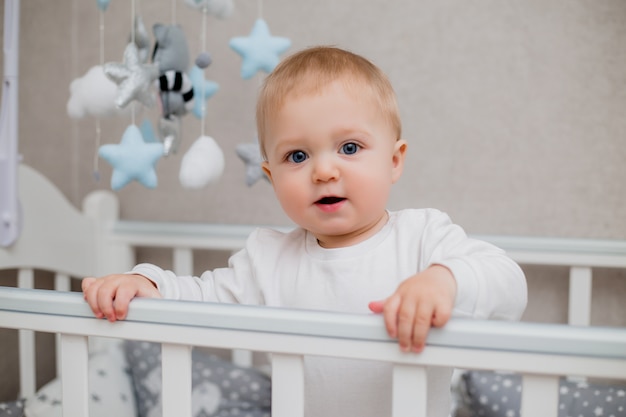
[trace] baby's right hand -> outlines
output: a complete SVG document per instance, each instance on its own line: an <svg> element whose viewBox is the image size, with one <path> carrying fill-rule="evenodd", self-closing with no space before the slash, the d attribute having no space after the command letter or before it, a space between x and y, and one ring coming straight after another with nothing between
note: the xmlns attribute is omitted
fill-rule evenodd
<svg viewBox="0 0 626 417"><path fill-rule="evenodd" d="M142 275L134 274L114 274L98 278L88 277L83 279L81 284L84 297L97 318L106 318L111 322L125 319L127 314L130 301L135 297L161 298L159 291L152 282Z"/></svg>

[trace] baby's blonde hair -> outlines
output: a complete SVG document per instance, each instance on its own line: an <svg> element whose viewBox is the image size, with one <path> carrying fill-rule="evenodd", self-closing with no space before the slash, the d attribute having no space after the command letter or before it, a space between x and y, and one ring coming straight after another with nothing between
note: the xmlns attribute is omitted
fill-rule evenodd
<svg viewBox="0 0 626 417"><path fill-rule="evenodd" d="M376 66L368 60L361 56L339 48L327 46L318 46L302 50L286 58L266 77L258 98L256 112L257 131L259 143L262 155L266 160L266 155L264 147L267 123L282 107L288 95L293 94L309 94L316 93L332 82L338 79L344 80L349 88L358 93L369 93L379 107L381 112L388 120L396 134L396 140L401 138L401 124L396 96L392 86L386 75Z"/></svg>

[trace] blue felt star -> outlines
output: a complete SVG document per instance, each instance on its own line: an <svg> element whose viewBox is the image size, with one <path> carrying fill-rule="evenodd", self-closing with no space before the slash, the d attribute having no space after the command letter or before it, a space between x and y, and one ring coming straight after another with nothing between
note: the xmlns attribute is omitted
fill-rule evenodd
<svg viewBox="0 0 626 417"><path fill-rule="evenodd" d="M157 162L163 155L163 143L145 143L139 129L136 125L130 125L125 131L119 144L109 144L101 146L98 152L99 156L106 160L114 168L111 179L111 188L116 191L122 188L134 179L149 188L155 188L157 184L157 178L154 167Z"/></svg>
<svg viewBox="0 0 626 417"><path fill-rule="evenodd" d="M219 90L219 84L209 80L205 80L204 75L204 70L195 65L189 70L189 76L192 83L194 95L194 102L193 113L199 120L205 115L205 102Z"/></svg>
<svg viewBox="0 0 626 417"><path fill-rule="evenodd" d="M148 119L144 119L141 124L139 128L143 139L146 143L157 143L158 141L152 125L150 121Z"/></svg>
<svg viewBox="0 0 626 417"><path fill-rule="evenodd" d="M270 73L280 61L279 55L286 51L291 46L291 42L288 38L271 36L267 23L262 19L257 19L249 36L247 37L235 37L231 39L229 44L232 49L242 56L243 60L241 70L241 77L248 80L260 70Z"/></svg>
<svg viewBox="0 0 626 417"><path fill-rule="evenodd" d="M96 0L97 2L98 8L102 11L106 11L110 2L110 0Z"/></svg>

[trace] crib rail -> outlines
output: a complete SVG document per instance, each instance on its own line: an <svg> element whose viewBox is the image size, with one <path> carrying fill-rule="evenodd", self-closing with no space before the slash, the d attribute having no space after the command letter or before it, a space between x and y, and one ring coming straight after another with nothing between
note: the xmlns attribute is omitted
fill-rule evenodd
<svg viewBox="0 0 626 417"><path fill-rule="evenodd" d="M427 349L420 355L400 353L396 342L387 337L381 316L357 315L261 307L144 299L133 300L127 321L115 323L95 319L79 293L0 288L0 327L61 333L62 384L73 389L63 398L66 417L85 416L88 395L77 395L76 387L87 387L87 336L101 336L163 343L163 416L191 415L191 346L246 349L273 353L273 417L303 416L303 355L319 355L391 362L394 366L393 416L426 416L425 366L446 366L470 369L491 369L523 373L522 416L556 415L559 377L565 375L620 379L626 379L626 329L485 321L454 319L443 329L433 329L429 335Z"/></svg>
<svg viewBox="0 0 626 417"><path fill-rule="evenodd" d="M581 267L603 267L626 268L626 241L602 239L556 238L519 236L473 235L471 237L487 241L507 251L508 255L518 262L526 264L543 265L559 265ZM110 229L110 236L113 241L134 246L159 247L183 247L191 249L205 249L236 250L243 247L248 236L258 225L243 225L221 224L155 222L117 220ZM271 226L278 230L287 231L292 228Z"/></svg>

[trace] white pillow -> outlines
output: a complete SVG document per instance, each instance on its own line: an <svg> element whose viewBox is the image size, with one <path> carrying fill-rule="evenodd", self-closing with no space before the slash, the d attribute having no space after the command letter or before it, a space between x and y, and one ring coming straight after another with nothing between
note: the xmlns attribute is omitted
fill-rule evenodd
<svg viewBox="0 0 626 417"><path fill-rule="evenodd" d="M89 417L136 417L136 404L131 380L121 343L114 342L110 343L98 343L96 348L90 341L90 352L88 378L89 388ZM24 413L26 417L62 417L62 395L60 379L56 378L43 387L33 396L26 399Z"/></svg>

